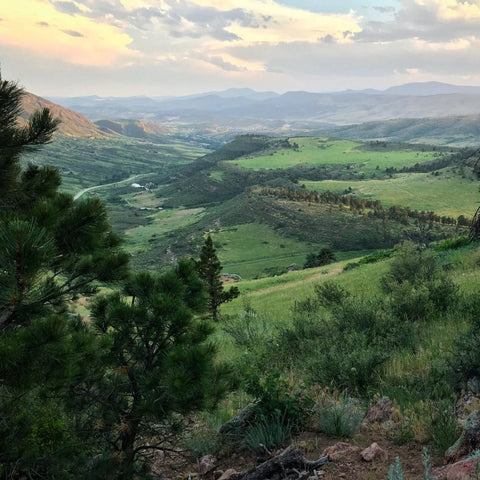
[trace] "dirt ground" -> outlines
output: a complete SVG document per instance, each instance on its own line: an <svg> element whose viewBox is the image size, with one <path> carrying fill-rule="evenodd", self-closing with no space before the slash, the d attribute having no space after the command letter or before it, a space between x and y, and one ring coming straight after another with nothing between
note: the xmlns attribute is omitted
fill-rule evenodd
<svg viewBox="0 0 480 480"><path fill-rule="evenodd" d="M389 468L397 456L400 458L406 480L419 480L423 478L424 469L422 465L422 445L396 445L388 438L388 434L381 429L369 428L363 428L360 433L351 439L334 438L328 437L321 433L312 431L304 432L293 439L292 444L299 448L307 460L316 460L320 458L325 448L332 446L339 442L347 442L353 447L359 447L357 451L346 455L323 467L317 472L319 479L331 480L335 479L364 480L386 480ZM262 459L245 449L234 452L226 452L217 454L216 467L202 478L209 480L214 480L219 477L221 472L234 468L238 473L251 469ZM157 464L165 479L183 480L195 478L199 478L198 471L198 465L195 461L177 458L175 462L169 461ZM386 455L367 463L361 459L360 451L370 446L375 441L384 451ZM431 454L431 462L435 468L442 465L442 456ZM279 453L284 449L280 449L271 455Z"/></svg>

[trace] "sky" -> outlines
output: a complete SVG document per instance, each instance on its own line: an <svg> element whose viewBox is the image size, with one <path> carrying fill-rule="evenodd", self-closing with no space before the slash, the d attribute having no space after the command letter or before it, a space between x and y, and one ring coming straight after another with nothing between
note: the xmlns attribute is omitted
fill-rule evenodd
<svg viewBox="0 0 480 480"><path fill-rule="evenodd" d="M3 78L17 81L29 91L42 96L78 96L85 95L118 96L144 95L158 97L247 87L260 91L284 92L294 90L321 92L349 89L384 88L410 82L438 81L466 85L480 85L480 0L118 0L0 0L0 66Z"/></svg>

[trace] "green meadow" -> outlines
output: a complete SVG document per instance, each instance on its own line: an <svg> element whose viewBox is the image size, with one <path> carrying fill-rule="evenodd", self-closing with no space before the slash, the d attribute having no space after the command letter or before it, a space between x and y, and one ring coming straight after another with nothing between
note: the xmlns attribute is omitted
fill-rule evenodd
<svg viewBox="0 0 480 480"><path fill-rule="evenodd" d="M454 216L464 215L471 218L474 214L480 200L478 189L478 184L471 175L463 177L456 173L450 168L440 170L438 176L427 173L419 173L397 174L392 178L384 179L374 179L354 181L339 181L335 180L315 181L300 181L307 189L320 192L329 191L336 193L342 193L348 189L352 189L351 193L367 199L380 200L386 208L393 205L408 206L415 210L434 211L439 215Z"/></svg>
<svg viewBox="0 0 480 480"><path fill-rule="evenodd" d="M298 144L298 150L286 148L228 161L226 163L253 170L268 169L288 169L300 164L318 166L330 164L345 165L351 165L366 174L371 175L377 171L392 167L397 169L437 158L442 154L433 150L427 151L420 151L414 148L410 149L391 150L387 148L380 150L376 148L371 150L364 144L347 140L337 140L325 138L301 137L299 138L291 138L289 142Z"/></svg>
<svg viewBox="0 0 480 480"><path fill-rule="evenodd" d="M265 315L272 319L282 319L281 324L288 324L290 320L292 307L296 301L300 301L313 294L313 287L316 283L320 283L329 280L333 280L346 289L358 292L359 294L372 295L379 293L379 280L386 272L388 268L388 262L382 262L374 264L368 264L352 270L343 271L344 266L355 259L342 261L321 267L291 272L277 277L271 277L239 282L235 284L240 288L241 296L229 303L222 306L221 313L227 315L234 315L243 312L245 299L258 312Z"/></svg>
<svg viewBox="0 0 480 480"><path fill-rule="evenodd" d="M146 217L147 223L128 229L124 232L125 244L128 250L133 254L139 251L143 251L149 248L149 244L156 238L170 233L199 221L204 213L204 208L196 208L192 209L168 209L163 210L147 211Z"/></svg>
<svg viewBox="0 0 480 480"><path fill-rule="evenodd" d="M62 190L75 194L85 188L119 181L135 175L147 173L160 173L166 169L179 167L208 152L205 148L192 141L179 140L171 139L170 143L149 141L119 136L113 136L107 139L98 139L59 137L53 142L25 156L24 161L40 164L55 164L62 172Z"/></svg>

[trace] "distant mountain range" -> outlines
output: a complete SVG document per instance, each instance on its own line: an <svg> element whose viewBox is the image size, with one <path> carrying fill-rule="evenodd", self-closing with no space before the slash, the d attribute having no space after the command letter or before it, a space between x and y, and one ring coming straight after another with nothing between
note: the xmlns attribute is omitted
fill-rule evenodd
<svg viewBox="0 0 480 480"><path fill-rule="evenodd" d="M451 85L437 82L404 84L382 91L376 90L348 91L329 93L315 93L302 91L279 94L272 92L256 92L250 89L237 89L178 97L149 98L144 96L130 97L100 97L96 96L67 98L63 97L49 98L54 102L81 113L92 120L147 119L163 123L215 124L233 129L257 128L263 124L269 129L273 126L277 129L283 127L299 131L326 124L340 125L397 119L473 115L480 114L480 87Z"/></svg>
<svg viewBox="0 0 480 480"><path fill-rule="evenodd" d="M362 140L377 139L458 144L480 144L480 87L453 85L435 82L405 84L384 90L345 91L332 93L290 92L280 94L273 92L259 92L249 89L236 89L177 97L101 97L97 96L75 97L51 97L49 101L31 94L24 96L24 108L29 113L43 106L51 108L53 114L62 120L58 132L63 135L99 137L118 134L138 138L159 138L173 134L202 136L206 138L229 139L236 134L250 132L290 135L321 134Z"/></svg>

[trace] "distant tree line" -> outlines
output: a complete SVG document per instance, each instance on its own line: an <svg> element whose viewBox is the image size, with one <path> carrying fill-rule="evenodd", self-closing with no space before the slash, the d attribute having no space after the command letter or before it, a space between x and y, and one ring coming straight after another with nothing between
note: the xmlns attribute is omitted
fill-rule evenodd
<svg viewBox="0 0 480 480"><path fill-rule="evenodd" d="M471 220L462 215L456 218L448 216L441 216L432 211L425 211L413 210L408 207L393 205L386 209L379 200L375 200L363 199L353 195L337 194L329 191L320 193L303 189L281 188L277 189L271 188L263 188L259 191L261 195L272 196L289 200L323 204L336 205L349 208L353 212L361 214L366 214L372 218L389 219L398 221L403 224L407 225L410 218L421 223L439 223L443 225L449 225L466 227L470 225Z"/></svg>

